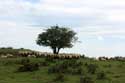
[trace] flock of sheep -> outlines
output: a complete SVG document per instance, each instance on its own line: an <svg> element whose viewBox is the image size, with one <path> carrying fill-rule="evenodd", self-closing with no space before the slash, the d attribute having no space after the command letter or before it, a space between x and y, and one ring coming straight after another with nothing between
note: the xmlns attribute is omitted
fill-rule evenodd
<svg viewBox="0 0 125 83"><path fill-rule="evenodd" d="M100 57L97 59L101 61L112 60L119 60L122 61L120 60L125 61L125 57L115 56L117 57L109 57L111 58L107 57L103 56L104 57Z"/></svg>
<svg viewBox="0 0 125 83"><path fill-rule="evenodd" d="M77 59L81 57L81 55L79 54L64 54L66 53L58 54L54 54L45 52L41 52L29 51L20 51L19 54L19 56L26 57L49 57L57 59L70 59L74 58Z"/></svg>
<svg viewBox="0 0 125 83"><path fill-rule="evenodd" d="M20 57L32 57L37 58L44 57L48 57L56 59L80 59L78 58L83 57L79 54L73 54L61 53L57 55L58 54L55 54L44 52L30 51L19 51L16 55L12 54L0 54L0 58L7 58ZM116 56L118 57L109 57L111 58L107 57L98 57L97 61L98 60L102 61L111 60L123 60L124 62L125 58L125 57L120 57Z"/></svg>
<svg viewBox="0 0 125 83"><path fill-rule="evenodd" d="M12 54L0 55L1 58L5 58L18 57L32 57L36 58L43 57L48 57L58 59L70 59L75 58L73 59L78 59L82 56L79 54L71 54L61 53L57 55L58 54L55 54L44 52L30 51L19 51L18 54L14 55Z"/></svg>

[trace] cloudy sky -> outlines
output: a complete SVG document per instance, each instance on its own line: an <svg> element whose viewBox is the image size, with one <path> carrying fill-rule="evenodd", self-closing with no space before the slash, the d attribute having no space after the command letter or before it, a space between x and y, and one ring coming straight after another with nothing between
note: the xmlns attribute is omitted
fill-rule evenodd
<svg viewBox="0 0 125 83"><path fill-rule="evenodd" d="M47 28L50 26L58 24L58 25L62 26L66 26L70 28L71 28L78 33L79 41L81 41L82 42L77 42L73 48L71 49L62 49L61 52L68 52L85 54L88 56L94 57L103 56L125 56L125 0L0 0L0 47L11 47L9 46L16 48L27 48L35 50L45 51L52 52L49 48L37 46L35 42L37 35L43 31L43 29Z"/></svg>

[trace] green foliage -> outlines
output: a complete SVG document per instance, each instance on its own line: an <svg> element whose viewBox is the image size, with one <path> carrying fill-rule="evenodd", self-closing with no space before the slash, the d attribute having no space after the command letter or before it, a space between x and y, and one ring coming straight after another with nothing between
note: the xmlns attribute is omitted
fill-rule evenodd
<svg viewBox="0 0 125 83"><path fill-rule="evenodd" d="M52 57L46 57L45 60L47 62L53 62L51 63L55 62L54 58Z"/></svg>
<svg viewBox="0 0 125 83"><path fill-rule="evenodd" d="M98 66L95 64L90 64L87 66L88 72L88 73L95 74L96 71Z"/></svg>
<svg viewBox="0 0 125 83"><path fill-rule="evenodd" d="M76 68L70 68L68 73L74 75L80 75L84 73L82 68L80 67Z"/></svg>
<svg viewBox="0 0 125 83"><path fill-rule="evenodd" d="M89 76L84 76L80 78L80 83L94 83L93 79Z"/></svg>
<svg viewBox="0 0 125 83"><path fill-rule="evenodd" d="M75 35L77 34L72 30L71 30L68 28L56 26L51 26L51 28L46 29L44 33L43 31L42 33L38 35L37 41L36 41L38 45L48 46L52 48L54 54L58 54L60 49L63 48L68 48L66 47L71 48L73 46L73 42L77 40L77 37Z"/></svg>
<svg viewBox="0 0 125 83"><path fill-rule="evenodd" d="M21 72L26 72L29 71L27 72L31 71L29 72L35 71L39 69L38 66L39 68L38 64L34 63L36 64L32 63L28 63L28 64L23 65L19 67L18 71Z"/></svg>
<svg viewBox="0 0 125 83"><path fill-rule="evenodd" d="M75 74L82 74L83 73L82 68L81 69L82 63L80 61L72 60L68 60L70 61L66 60L66 61L64 61L61 63L56 64L50 67L49 66L48 73L62 73Z"/></svg>
<svg viewBox="0 0 125 83"><path fill-rule="evenodd" d="M65 79L64 74L60 73L59 74L58 73L56 77L55 77L53 81L55 81L53 82L59 81L63 82Z"/></svg>
<svg viewBox="0 0 125 83"><path fill-rule="evenodd" d="M43 61L38 64L41 66L49 66L49 62L45 61Z"/></svg>
<svg viewBox="0 0 125 83"><path fill-rule="evenodd" d="M48 69L48 73L66 73L67 71L68 66L64 64L56 64L52 66Z"/></svg>
<svg viewBox="0 0 125 83"><path fill-rule="evenodd" d="M24 65L31 62L30 61L28 58L23 58L20 62L21 65Z"/></svg>
<svg viewBox="0 0 125 83"><path fill-rule="evenodd" d="M106 75L104 71L100 71L102 72L97 73L97 79L101 80L106 79Z"/></svg>
<svg viewBox="0 0 125 83"><path fill-rule="evenodd" d="M82 58L76 60L70 59L64 59L60 60L56 59L55 62L52 62L48 60L45 60L45 58L23 58L19 57L17 58L0 58L0 83L37 83L79 83L86 83L90 82L92 83L93 81L96 83L125 83L124 74L125 76L125 62L117 61L101 61L93 60ZM31 71L21 72L15 72L18 68L28 63L31 64L36 64L36 63L40 65L38 71L34 70L36 72ZM90 65L91 64L98 65L98 66L96 70L95 74L92 74L88 73L88 65ZM54 67L54 73L48 73L48 70L52 67ZM27 66L26 65L26 69L31 69L30 68L31 67L27 68ZM110 67L106 67L104 66L109 66L107 65L111 65ZM122 68L118 66L121 65L122 65ZM100 71L105 71L103 72L98 72ZM84 76L82 77L80 79L80 76ZM48 64L50 65L45 65ZM56 73L55 71L56 69ZM83 64L85 65L82 65Z"/></svg>
<svg viewBox="0 0 125 83"><path fill-rule="evenodd" d="M55 65L50 67L49 66L48 73L59 73L60 72L60 68Z"/></svg>
<svg viewBox="0 0 125 83"><path fill-rule="evenodd" d="M16 57L18 56L20 50L21 51L29 51L29 49L25 49L19 48L21 49L15 49L11 47L7 47L9 48L0 48L0 56L3 55L5 55L10 54Z"/></svg>
<svg viewBox="0 0 125 83"><path fill-rule="evenodd" d="M24 59L21 61L21 65L18 69L19 72L30 72L34 71L39 70L39 64L37 63L30 62L30 60L28 59Z"/></svg>

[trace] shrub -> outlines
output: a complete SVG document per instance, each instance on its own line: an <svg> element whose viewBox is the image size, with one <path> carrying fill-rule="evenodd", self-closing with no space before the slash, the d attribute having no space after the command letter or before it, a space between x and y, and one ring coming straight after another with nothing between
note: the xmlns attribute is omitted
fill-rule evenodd
<svg viewBox="0 0 125 83"><path fill-rule="evenodd" d="M64 80L64 74L60 73L59 73L54 80L55 81L59 81L63 82Z"/></svg>
<svg viewBox="0 0 125 83"><path fill-rule="evenodd" d="M80 67L78 68L77 69L77 74L83 74L84 73L82 68Z"/></svg>
<svg viewBox="0 0 125 83"><path fill-rule="evenodd" d="M103 65L104 67L109 68L113 65L109 64L107 65Z"/></svg>
<svg viewBox="0 0 125 83"><path fill-rule="evenodd" d="M87 62L83 65L88 66L88 63Z"/></svg>
<svg viewBox="0 0 125 83"><path fill-rule="evenodd" d="M64 67L72 67L76 64L76 60L67 60L62 63L60 64Z"/></svg>
<svg viewBox="0 0 125 83"><path fill-rule="evenodd" d="M87 66L88 72L88 73L95 74L96 71L98 66L95 64L90 64Z"/></svg>
<svg viewBox="0 0 125 83"><path fill-rule="evenodd" d="M102 80L102 79L106 79L106 74L102 71L97 74L97 79Z"/></svg>
<svg viewBox="0 0 125 83"><path fill-rule="evenodd" d="M79 67L83 65L84 64L80 61L79 61L75 63L75 67Z"/></svg>
<svg viewBox="0 0 125 83"><path fill-rule="evenodd" d="M93 79L91 77L87 76L83 77L80 77L80 83L94 83Z"/></svg>
<svg viewBox="0 0 125 83"><path fill-rule="evenodd" d="M28 58L23 58L25 59L22 59L20 63L22 65L24 65L31 62L30 61Z"/></svg>
<svg viewBox="0 0 125 83"><path fill-rule="evenodd" d="M36 63L27 63L27 64L20 66L18 69L19 72L24 72L31 71L29 72L35 71L39 69L39 65Z"/></svg>
<svg viewBox="0 0 125 83"><path fill-rule="evenodd" d="M48 73L58 73L60 71L58 67L57 69L57 65L56 67L55 65L48 68Z"/></svg>
<svg viewBox="0 0 125 83"><path fill-rule="evenodd" d="M52 66L48 69L48 73L65 73L67 70L67 66L62 64L57 64Z"/></svg>
<svg viewBox="0 0 125 83"><path fill-rule="evenodd" d="M42 61L44 62L40 62L40 66L49 66L49 63L46 61Z"/></svg>
<svg viewBox="0 0 125 83"><path fill-rule="evenodd" d="M30 60L28 59L24 59L21 61L21 65L18 69L19 72L24 72L31 71L29 72L35 71L39 69L39 64L37 63L30 62Z"/></svg>
<svg viewBox="0 0 125 83"><path fill-rule="evenodd" d="M80 62L76 62L75 60L67 61L67 60L61 63L57 64L56 64L50 67L49 66L48 73L64 73L77 74L82 74L82 68L81 67L82 63Z"/></svg>
<svg viewBox="0 0 125 83"><path fill-rule="evenodd" d="M78 61L73 59L71 60L65 61L61 64L64 65L66 67L70 67L74 68L82 66L82 62L80 61Z"/></svg>
<svg viewBox="0 0 125 83"><path fill-rule="evenodd" d="M84 53L81 57L81 58L85 58L85 57Z"/></svg>
<svg viewBox="0 0 125 83"><path fill-rule="evenodd" d="M78 68L73 69L69 68L71 69L67 72L75 75L80 75L84 73L82 68L80 67Z"/></svg>
<svg viewBox="0 0 125 83"><path fill-rule="evenodd" d="M48 62L55 62L54 58L53 57L49 57L49 56L45 58L45 61Z"/></svg>

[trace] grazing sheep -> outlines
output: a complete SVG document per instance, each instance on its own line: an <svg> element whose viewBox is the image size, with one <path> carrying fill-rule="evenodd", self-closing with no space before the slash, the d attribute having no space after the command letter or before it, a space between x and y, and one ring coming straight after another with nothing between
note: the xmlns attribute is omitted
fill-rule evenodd
<svg viewBox="0 0 125 83"><path fill-rule="evenodd" d="M36 58L36 55L28 55L28 57L31 57Z"/></svg>
<svg viewBox="0 0 125 83"><path fill-rule="evenodd" d="M7 58L11 58L15 57L11 54L7 54L7 56L6 54Z"/></svg>
<svg viewBox="0 0 125 83"><path fill-rule="evenodd" d="M1 55L1 58L7 58L7 56L5 55Z"/></svg>
<svg viewBox="0 0 125 83"><path fill-rule="evenodd" d="M98 60L102 61L109 60L108 57L99 57Z"/></svg>
<svg viewBox="0 0 125 83"><path fill-rule="evenodd" d="M48 57L56 59L74 59L72 58L77 59L78 59L82 56L78 54L69 54L63 53L59 54L55 54L44 52L30 51L20 51L19 54L20 56L25 57L32 57L30 56L35 57Z"/></svg>

